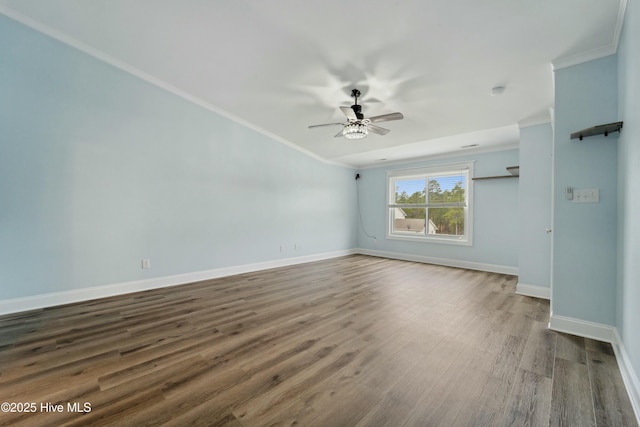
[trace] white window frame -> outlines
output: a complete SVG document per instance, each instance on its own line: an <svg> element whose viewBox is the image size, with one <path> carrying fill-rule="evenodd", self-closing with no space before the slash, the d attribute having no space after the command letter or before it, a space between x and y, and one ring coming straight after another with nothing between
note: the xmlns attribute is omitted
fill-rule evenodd
<svg viewBox="0 0 640 427"><path fill-rule="evenodd" d="M421 168L387 171L387 239L431 243L437 243L468 246L472 246L473 226L473 161L439 165ZM429 177L440 176L451 174L459 175L461 173L466 174L466 192L465 190L466 202L464 207L465 219L465 234L461 236L428 234L412 235L393 232L393 219L392 210L401 206L395 205L395 181L400 178L404 179L424 177L428 180ZM425 202L424 206L418 205L402 205L405 207L427 207Z"/></svg>

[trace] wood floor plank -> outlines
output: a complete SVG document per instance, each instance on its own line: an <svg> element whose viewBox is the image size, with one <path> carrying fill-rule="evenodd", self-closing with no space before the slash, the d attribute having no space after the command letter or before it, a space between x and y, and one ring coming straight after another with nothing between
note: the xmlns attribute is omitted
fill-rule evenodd
<svg viewBox="0 0 640 427"><path fill-rule="evenodd" d="M596 422L598 426L620 426L631 427L638 426L634 414L632 406L628 396L625 392L624 384L614 356L604 352L589 350L586 357L589 368L589 378L592 386L593 398Z"/></svg>
<svg viewBox="0 0 640 427"><path fill-rule="evenodd" d="M0 425L126 425L328 426L418 426L581 425L636 425L611 346L546 330L550 302L515 294L517 278L513 276L356 255L256 272L26 312L0 316L0 401L57 403L90 402L91 412L33 413L0 413Z"/></svg>
<svg viewBox="0 0 640 427"><path fill-rule="evenodd" d="M552 379L548 377L534 373L524 369L519 369L516 377L516 381L508 402L505 407L505 413L501 424L504 427L519 426L545 426L549 424L552 389Z"/></svg>
<svg viewBox="0 0 640 427"><path fill-rule="evenodd" d="M423 375L416 375L416 365L425 363L418 354L406 350L387 360L390 365L387 369L392 376L380 382L380 375L374 374L375 381L362 381L371 390L375 390L383 396L376 408L368 413L359 421L358 425L367 426L371 425L382 426L395 426L404 420L424 394L428 383ZM393 384L390 388L384 384ZM375 367L376 372L379 367ZM384 369L384 365L380 368Z"/></svg>
<svg viewBox="0 0 640 427"><path fill-rule="evenodd" d="M550 378L553 376L557 342L559 339L556 333L548 330L546 324L541 322L533 322L533 324L527 340L527 346L520 364L521 368L545 377Z"/></svg>
<svg viewBox="0 0 640 427"><path fill-rule="evenodd" d="M552 388L552 400L550 422L550 426L596 426L596 422L587 366L579 363L558 358L555 363Z"/></svg>
<svg viewBox="0 0 640 427"><path fill-rule="evenodd" d="M367 388L357 385L352 385L344 390L343 398L335 401L331 406L320 409L316 409L319 415L308 424L310 427L341 426L354 426L363 418L375 409L380 399L379 395Z"/></svg>
<svg viewBox="0 0 640 427"><path fill-rule="evenodd" d="M487 359L492 361L489 370L489 374L480 395L476 400L483 408L490 408L498 412L503 411L513 390L519 366L526 348L525 345L525 340L521 337L509 335L505 341L502 350L492 360L490 355Z"/></svg>
<svg viewBox="0 0 640 427"><path fill-rule="evenodd" d="M457 415L451 425L457 426L490 427L498 426L502 417L502 413L492 408L484 406L476 402L471 402L470 404L461 406Z"/></svg>
<svg viewBox="0 0 640 427"><path fill-rule="evenodd" d="M582 364L586 364L585 338L567 334L558 334L556 350L556 357Z"/></svg>
<svg viewBox="0 0 640 427"><path fill-rule="evenodd" d="M306 357L303 366L298 363L285 369L280 368L270 372L260 374L264 379L272 384L265 388L263 392L258 396L253 397L239 405L234 405L234 413L239 419L244 420L250 424L255 420L265 417L269 417L271 412L286 404L290 399L301 398L313 388L335 376L346 366L353 363L357 363L358 357L362 357L363 349L366 345L361 341L336 334L332 336L339 342L328 341L329 345L321 348L313 353L312 358ZM343 382L342 387L348 382ZM309 405L316 409L315 405Z"/></svg>
<svg viewBox="0 0 640 427"><path fill-rule="evenodd" d="M201 405L207 405L217 408L216 418L208 421L214 425L214 423L230 422L231 412L228 407L216 405L215 397L248 379L246 373L239 369L212 369L208 366L203 366L202 370L199 365L193 368L185 367L185 373L174 380L166 381L160 385L162 399L137 410L127 413L125 417L120 417L108 421L121 423L126 421L126 425L137 426L156 426L190 411Z"/></svg>

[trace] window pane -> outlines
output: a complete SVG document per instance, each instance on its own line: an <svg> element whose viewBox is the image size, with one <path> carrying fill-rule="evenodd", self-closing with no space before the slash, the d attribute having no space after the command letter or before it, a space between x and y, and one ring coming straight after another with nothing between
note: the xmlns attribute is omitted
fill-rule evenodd
<svg viewBox="0 0 640 427"><path fill-rule="evenodd" d="M466 180L464 175L449 175L451 176L429 177L428 187L429 203L465 203Z"/></svg>
<svg viewBox="0 0 640 427"><path fill-rule="evenodd" d="M465 227L464 220L465 219L464 208L453 207L451 208L428 208L428 224L429 224L427 232L429 234L446 235L454 235L461 236L465 234L464 231Z"/></svg>
<svg viewBox="0 0 640 427"><path fill-rule="evenodd" d="M392 232L413 235L418 235L416 234L424 235L425 231L426 209L422 208L391 208L392 225L393 229Z"/></svg>
<svg viewBox="0 0 640 427"><path fill-rule="evenodd" d="M424 203L426 198L425 195L426 182L425 178L413 178L409 179L399 179L395 180L395 204L412 203Z"/></svg>
<svg viewBox="0 0 640 427"><path fill-rule="evenodd" d="M472 246L472 241L473 216L472 206L473 182L470 178L473 174L473 162L462 163L401 170L388 172L388 213L387 238L393 239Z"/></svg>

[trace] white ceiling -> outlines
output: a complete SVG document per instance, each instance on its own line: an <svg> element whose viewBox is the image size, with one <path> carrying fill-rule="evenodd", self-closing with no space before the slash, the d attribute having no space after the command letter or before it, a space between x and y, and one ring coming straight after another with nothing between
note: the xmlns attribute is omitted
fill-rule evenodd
<svg viewBox="0 0 640 427"><path fill-rule="evenodd" d="M358 167L390 161L429 156L460 150L463 145L477 144L480 150L517 144L520 125L549 121L549 110L553 103L552 65L564 66L615 53L626 0L441 0L377 1L333 0L311 1L289 0L0 0L0 12L9 16L246 125L322 159ZM391 130L387 136L372 135L356 142L334 137L340 127L308 129L307 125L345 121L338 107L351 105L350 91L355 87L362 92L361 102L366 117L397 111L404 113L404 120L379 124ZM493 86L507 87L503 95L491 97Z"/></svg>

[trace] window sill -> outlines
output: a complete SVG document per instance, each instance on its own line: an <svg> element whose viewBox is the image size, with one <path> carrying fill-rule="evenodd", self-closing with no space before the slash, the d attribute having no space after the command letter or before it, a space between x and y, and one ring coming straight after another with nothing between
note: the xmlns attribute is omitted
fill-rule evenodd
<svg viewBox="0 0 640 427"><path fill-rule="evenodd" d="M453 237L430 237L405 235L391 234L387 234L387 240L393 240L408 241L420 243L424 243L445 244L463 246L472 246L472 241L469 239L460 239Z"/></svg>

